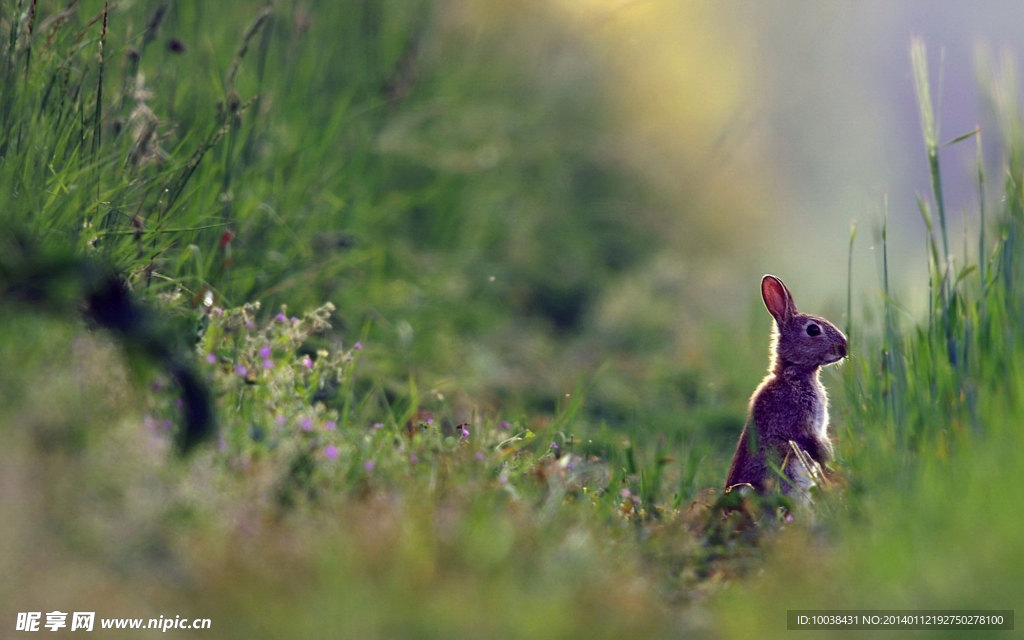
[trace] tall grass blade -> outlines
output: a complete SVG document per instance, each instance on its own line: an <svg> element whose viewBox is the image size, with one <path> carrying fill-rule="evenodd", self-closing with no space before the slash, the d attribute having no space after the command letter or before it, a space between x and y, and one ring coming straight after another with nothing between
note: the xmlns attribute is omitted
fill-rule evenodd
<svg viewBox="0 0 1024 640"><path fill-rule="evenodd" d="M105 46L107 37L109 6L109 2L104 2L101 32L98 45L98 55L97 59L98 67L96 95L96 101L93 119L92 155L94 162L101 148L102 136L103 101L103 90L105 59ZM100 182L100 163L97 162L95 180L97 202L101 200L99 196L101 187Z"/></svg>
<svg viewBox="0 0 1024 640"><path fill-rule="evenodd" d="M852 332L852 267L854 242L856 237L857 229L856 221L852 221L851 224L848 250L847 279L847 309L846 316L845 331L848 341L852 340L851 334Z"/></svg>
<svg viewBox="0 0 1024 640"><path fill-rule="evenodd" d="M915 91L918 103L923 137L929 164L929 168L932 190L939 219L941 236L943 243L943 261L944 269L949 257L949 243L940 167L938 156L938 127L931 97L926 47L922 39L916 37L911 40L911 54Z"/></svg>

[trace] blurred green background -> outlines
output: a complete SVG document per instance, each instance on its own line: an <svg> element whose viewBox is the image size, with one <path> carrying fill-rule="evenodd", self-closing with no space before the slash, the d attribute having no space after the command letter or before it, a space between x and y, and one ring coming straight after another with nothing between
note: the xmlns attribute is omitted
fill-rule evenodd
<svg viewBox="0 0 1024 640"><path fill-rule="evenodd" d="M1013 2L987 3L984 11L961 3L668 2L424 0L328 2L18 2L0 4L0 198L2 509L9 526L0 533L2 628L14 629L15 611L92 610L107 616L191 615L213 618L211 637L742 637L783 634L786 607L1013 607L1020 599L1015 487L1019 382L1014 243L1020 135L1013 71L1024 8ZM850 478L846 497L828 497L822 521L753 540L718 530L712 504L744 420L746 401L764 370L770 324L757 296L757 279L768 271L785 278L801 307L852 329L852 364L826 371L840 460ZM931 262L918 199L935 209L908 51L912 35L928 43L941 143L981 127L980 136L941 149L953 259ZM213 395L219 430L190 457L175 456L164 433L182 420L167 363L187 351ZM92 294L96 263L115 268L146 310L109 333ZM984 160L989 227L980 225L977 158ZM964 349L963 366L935 364L954 341ZM327 332L307 312L329 301L335 306ZM957 562L928 561L953 546L964 547ZM925 411L925 388L944 412Z"/></svg>

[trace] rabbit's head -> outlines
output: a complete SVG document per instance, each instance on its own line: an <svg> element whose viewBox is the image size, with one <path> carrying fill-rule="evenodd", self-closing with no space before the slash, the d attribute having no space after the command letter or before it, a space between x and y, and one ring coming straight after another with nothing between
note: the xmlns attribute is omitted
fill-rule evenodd
<svg viewBox="0 0 1024 640"><path fill-rule="evenodd" d="M764 304L775 320L776 330L773 334L773 353L775 358L774 367L781 369L792 366L802 369L812 369L838 361L847 356L847 339L841 331L824 318L798 312L791 293L781 280L771 275L765 275L762 280L761 287Z"/></svg>

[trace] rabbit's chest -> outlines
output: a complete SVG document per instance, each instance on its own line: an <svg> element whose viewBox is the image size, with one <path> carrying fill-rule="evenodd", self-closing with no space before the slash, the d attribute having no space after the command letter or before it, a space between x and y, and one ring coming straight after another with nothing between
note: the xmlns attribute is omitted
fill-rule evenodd
<svg viewBox="0 0 1024 640"><path fill-rule="evenodd" d="M820 438L827 438L828 422L829 423L827 401L823 393L819 396L813 397L808 408L808 414L809 423L806 429Z"/></svg>
<svg viewBox="0 0 1024 640"><path fill-rule="evenodd" d="M757 399L757 413L761 424L770 423L774 425L773 430L786 437L811 437L821 440L827 439L828 422L828 403L824 388L814 380L803 384L795 384L791 381L786 382L774 381Z"/></svg>
<svg viewBox="0 0 1024 640"><path fill-rule="evenodd" d="M813 381L796 396L797 401L802 405L794 412L805 422L801 426L804 432L822 438L827 437L828 421L828 403L824 388L820 383Z"/></svg>

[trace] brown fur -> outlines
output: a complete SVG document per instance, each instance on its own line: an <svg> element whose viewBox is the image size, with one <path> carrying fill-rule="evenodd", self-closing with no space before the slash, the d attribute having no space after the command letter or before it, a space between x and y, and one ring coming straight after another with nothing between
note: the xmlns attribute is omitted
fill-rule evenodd
<svg viewBox="0 0 1024 640"><path fill-rule="evenodd" d="M821 317L799 313L788 289L778 278L767 274L762 280L761 290L765 306L775 320L769 371L750 399L748 417L735 451L726 482L726 490L738 484L749 484L762 493L779 484L785 494L804 496L820 474L821 469L833 456L833 448L828 436L828 401L825 389L819 379L820 367L837 361L847 355L847 338L833 325ZM800 457L812 459L814 468L809 468Z"/></svg>

